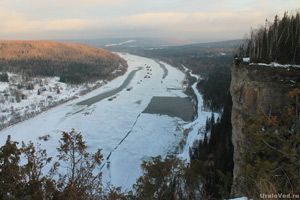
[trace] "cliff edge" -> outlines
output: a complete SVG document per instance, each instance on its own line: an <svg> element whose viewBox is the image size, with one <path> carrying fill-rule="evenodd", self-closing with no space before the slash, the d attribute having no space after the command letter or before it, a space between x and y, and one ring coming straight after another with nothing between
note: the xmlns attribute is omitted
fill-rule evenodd
<svg viewBox="0 0 300 200"><path fill-rule="evenodd" d="M267 113L271 112L275 102L282 106L286 104L287 98L286 94L297 86L300 81L300 67L283 67L267 66L255 64L251 64L244 62L240 59L235 59L231 66L232 73L232 77L230 89L233 103L231 120L232 124L232 142L234 146L234 169L233 173L234 179L234 183L232 189L232 196L243 196L243 177L240 176L242 170L241 165L242 160L239 158L242 153L247 153L245 150L244 130L243 129L249 116L258 116L258 109L261 108Z"/></svg>

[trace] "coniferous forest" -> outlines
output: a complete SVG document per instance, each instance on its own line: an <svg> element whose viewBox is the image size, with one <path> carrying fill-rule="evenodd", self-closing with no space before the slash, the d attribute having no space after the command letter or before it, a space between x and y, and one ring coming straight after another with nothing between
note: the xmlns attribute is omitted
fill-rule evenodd
<svg viewBox="0 0 300 200"><path fill-rule="evenodd" d="M227 67L224 62L224 66L221 65L209 71L207 78L199 82L197 86L203 96L204 102L208 108L221 114L216 120L214 114L206 120L206 134L203 141L198 141L197 146L190 150L190 156L192 160L198 160L206 162L212 161L213 166L207 175L207 184L206 191L210 199L230 198L230 193L232 181L233 159L233 146L231 140L232 133L231 116L232 103L231 96L229 91L231 78L230 67L230 63L227 63Z"/></svg>
<svg viewBox="0 0 300 200"><path fill-rule="evenodd" d="M281 20L276 14L274 21L270 22L266 20L265 26L263 26L257 30L252 30L244 45L240 47L240 57L250 57L250 62L258 63L259 62L264 63L277 62L281 64L300 64L300 15L299 11L295 14L288 14L288 12L285 12Z"/></svg>

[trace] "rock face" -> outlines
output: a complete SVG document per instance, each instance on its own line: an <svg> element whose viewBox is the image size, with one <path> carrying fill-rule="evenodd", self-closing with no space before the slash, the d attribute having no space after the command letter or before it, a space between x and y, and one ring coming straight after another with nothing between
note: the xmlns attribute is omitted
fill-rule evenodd
<svg viewBox="0 0 300 200"><path fill-rule="evenodd" d="M275 103L279 103L282 106L286 104L287 99L286 94L297 86L300 80L300 68L292 67L285 68L281 67L275 67L256 65L250 65L239 60L234 60L234 61L231 67L232 73L232 78L230 90L231 92L233 104L232 111L232 142L234 146L234 177L235 183L232 189L232 194L235 196L243 195L243 178L239 176L241 169L241 161L239 158L240 153L246 153L244 148L244 132L243 128L249 116L257 116L258 109L261 108L267 113L271 112Z"/></svg>

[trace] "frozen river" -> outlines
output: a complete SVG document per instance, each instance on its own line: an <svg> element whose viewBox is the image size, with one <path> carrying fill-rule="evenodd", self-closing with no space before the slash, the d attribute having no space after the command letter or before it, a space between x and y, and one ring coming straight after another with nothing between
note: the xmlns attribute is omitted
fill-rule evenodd
<svg viewBox="0 0 300 200"><path fill-rule="evenodd" d="M125 75L117 78L105 85L75 100L66 103L45 112L32 119L28 120L6 129L0 132L0 145L4 145L7 135L12 135L12 140L27 143L31 140L35 143L40 143L43 148L47 149L48 156L56 157L56 149L59 145L58 141L61 136L62 131L70 132L73 127L77 132L81 132L90 152L95 152L100 147L104 156L103 166L102 170L103 174L103 185L112 184L116 186L121 186L125 189L130 189L137 179L142 173L140 166L143 160L149 160L153 156L162 155L162 157L174 152L179 143L182 139L183 126L187 124L191 117L193 110L187 96L183 92L182 83L185 76L181 71L167 64L150 59L128 54L120 54L121 57L128 61L128 70ZM159 106L160 98L164 98L168 101L177 99L183 107L179 112L171 112L175 107ZM50 135L49 141L39 140L39 136ZM179 113L186 112L184 117ZM153 98L152 105L148 106Z"/></svg>

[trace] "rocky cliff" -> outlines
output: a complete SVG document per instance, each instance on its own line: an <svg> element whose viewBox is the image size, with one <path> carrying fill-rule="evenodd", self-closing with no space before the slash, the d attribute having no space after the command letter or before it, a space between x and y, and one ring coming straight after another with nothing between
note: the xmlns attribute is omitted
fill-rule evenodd
<svg viewBox="0 0 300 200"><path fill-rule="evenodd" d="M241 171L241 164L242 160L239 160L240 153L246 153L244 148L244 135L243 128L249 116L256 116L259 108L261 108L267 113L271 112L275 103L279 103L282 106L286 104L287 97L286 96L287 92L295 88L300 81L300 67L276 67L256 65L250 65L239 60L235 60L231 66L232 74L232 78L230 90L231 92L233 104L232 111L232 142L234 146L234 177L235 183L232 189L232 194L235 196L243 195L242 188L242 178L237 178Z"/></svg>

